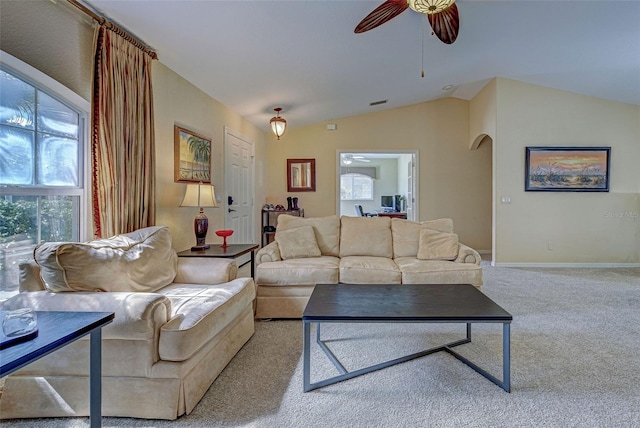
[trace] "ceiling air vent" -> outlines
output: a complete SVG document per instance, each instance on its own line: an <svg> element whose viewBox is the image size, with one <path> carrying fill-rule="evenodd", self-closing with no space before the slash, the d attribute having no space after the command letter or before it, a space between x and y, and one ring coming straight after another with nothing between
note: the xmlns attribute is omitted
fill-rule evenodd
<svg viewBox="0 0 640 428"><path fill-rule="evenodd" d="M378 101L372 102L371 101L370 106L374 106L384 104L388 102L388 100L382 100Z"/></svg>

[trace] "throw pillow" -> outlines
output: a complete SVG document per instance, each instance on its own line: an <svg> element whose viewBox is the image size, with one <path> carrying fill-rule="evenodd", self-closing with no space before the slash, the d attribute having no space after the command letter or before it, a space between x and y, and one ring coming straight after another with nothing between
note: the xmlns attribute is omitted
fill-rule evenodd
<svg viewBox="0 0 640 428"><path fill-rule="evenodd" d="M417 256L418 259L427 260L452 260L456 259L458 252L458 235L454 233L441 232L439 231L425 228L420 231L419 246Z"/></svg>
<svg viewBox="0 0 640 428"><path fill-rule="evenodd" d="M300 217L283 214L278 216L276 230L281 231L306 226L312 227L316 236L317 243L322 255L339 257L340 227L340 218L335 215L323 217Z"/></svg>
<svg viewBox="0 0 640 428"><path fill-rule="evenodd" d="M47 289L52 292L87 291L112 292L153 292L171 283L176 276L177 268L177 256L173 249L169 228L160 226L154 226L104 239L91 241L84 243L73 243L49 242L38 245L34 252L34 257L41 270L41 277Z"/></svg>
<svg viewBox="0 0 640 428"><path fill-rule="evenodd" d="M407 257L416 257L418 251L420 231L425 228L444 232L453 233L453 223L452 219L447 218L421 222L417 222L401 219L394 218L391 222L392 233L393 237L393 248L394 258Z"/></svg>
<svg viewBox="0 0 640 428"><path fill-rule="evenodd" d="M320 257L321 253L316 240L315 234L311 226L304 226L285 230L277 229L275 240L278 245L281 257L284 260L289 259L315 257Z"/></svg>

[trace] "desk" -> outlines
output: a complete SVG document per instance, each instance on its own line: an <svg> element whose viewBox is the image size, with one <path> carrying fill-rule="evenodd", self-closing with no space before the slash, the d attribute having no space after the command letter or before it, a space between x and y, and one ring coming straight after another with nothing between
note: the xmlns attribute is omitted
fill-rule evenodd
<svg viewBox="0 0 640 428"><path fill-rule="evenodd" d="M407 213L405 212L378 212L378 216L383 217L387 217L405 219L407 218Z"/></svg>
<svg viewBox="0 0 640 428"><path fill-rule="evenodd" d="M89 401L90 405L90 427L101 427L101 328L114 320L114 313L108 312L46 312L36 311L38 330L38 336L28 341L0 350L0 377L4 377L60 348L69 344L90 333Z"/></svg>
<svg viewBox="0 0 640 428"><path fill-rule="evenodd" d="M226 248L216 244L211 244L210 248L202 250L185 250L177 253L178 257L203 257L226 258L237 258L247 253L251 252L250 264L251 262L251 277L254 277L255 263L254 265L255 250L259 248L259 245L255 244L228 244Z"/></svg>

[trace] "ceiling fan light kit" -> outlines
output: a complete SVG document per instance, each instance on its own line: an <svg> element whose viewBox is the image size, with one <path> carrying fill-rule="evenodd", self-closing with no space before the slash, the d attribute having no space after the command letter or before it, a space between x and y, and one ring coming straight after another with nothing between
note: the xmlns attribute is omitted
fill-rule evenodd
<svg viewBox="0 0 640 428"><path fill-rule="evenodd" d="M277 138L277 140L280 140L280 137L285 133L287 121L284 118L280 117L280 112L283 109L279 107L273 109L277 112L277 116L270 119L270 124L272 131Z"/></svg>
<svg viewBox="0 0 640 428"><path fill-rule="evenodd" d="M362 33L373 29L381 25L397 16L409 8L420 13L426 14L432 29L434 35L443 42L447 44L452 44L456 40L459 29L459 18L458 9L454 0L386 0L362 20L356 27L354 33Z"/></svg>
<svg viewBox="0 0 640 428"><path fill-rule="evenodd" d="M456 0L408 0L408 4L411 9L417 12L430 15L439 13L450 7Z"/></svg>
<svg viewBox="0 0 640 428"><path fill-rule="evenodd" d="M342 164L345 165L351 165L354 161L356 162L360 162L367 163L371 162L370 160L361 155L347 154L342 154Z"/></svg>

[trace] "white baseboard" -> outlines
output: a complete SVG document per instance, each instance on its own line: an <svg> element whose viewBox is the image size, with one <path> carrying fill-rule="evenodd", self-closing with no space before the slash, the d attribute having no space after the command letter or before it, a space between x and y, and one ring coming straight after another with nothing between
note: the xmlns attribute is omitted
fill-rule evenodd
<svg viewBox="0 0 640 428"><path fill-rule="evenodd" d="M492 265L498 267L521 268L537 267L542 268L640 268L640 263L509 263L499 262Z"/></svg>

